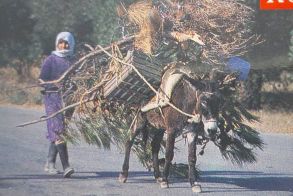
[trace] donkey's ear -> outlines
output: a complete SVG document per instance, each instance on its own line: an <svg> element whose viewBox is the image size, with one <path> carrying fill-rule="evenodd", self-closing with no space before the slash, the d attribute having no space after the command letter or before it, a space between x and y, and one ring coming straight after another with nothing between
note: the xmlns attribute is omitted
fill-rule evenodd
<svg viewBox="0 0 293 196"><path fill-rule="evenodd" d="M194 82L192 84L200 90L204 90L206 86L204 82L205 81L199 80L194 80Z"/></svg>
<svg viewBox="0 0 293 196"><path fill-rule="evenodd" d="M205 85L202 80L197 78L197 79L189 77L185 75L183 77L193 86L200 90L203 90L205 87Z"/></svg>

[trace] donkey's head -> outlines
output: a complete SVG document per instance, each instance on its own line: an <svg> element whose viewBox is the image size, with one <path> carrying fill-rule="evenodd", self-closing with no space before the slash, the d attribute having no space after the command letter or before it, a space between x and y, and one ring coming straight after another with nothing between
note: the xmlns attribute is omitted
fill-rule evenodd
<svg viewBox="0 0 293 196"><path fill-rule="evenodd" d="M230 96L234 91L236 83L235 82L237 77L234 73L228 74L224 72L220 72L212 71L207 81L202 81L204 85L201 86L201 90L200 94L197 99L196 108L201 117L201 121L204 128L204 132L205 136L213 140L216 138L220 131L218 127L219 121L219 115L224 104L227 104L225 99L223 95Z"/></svg>
<svg viewBox="0 0 293 196"><path fill-rule="evenodd" d="M221 97L218 89L216 83L213 82L209 80L204 80L206 81L199 81L195 83L196 87L196 98L195 113L197 113L200 117L200 122L203 126L204 132L204 136L207 138L212 139L212 140L216 138L218 130L218 119L220 111L221 103Z"/></svg>
<svg viewBox="0 0 293 196"><path fill-rule="evenodd" d="M220 110L220 102L221 104L220 98L217 93L218 92L202 92L199 96L197 102L197 110L201 117L201 121L203 125L204 131L205 136L208 138L213 139L217 136L218 126L218 118Z"/></svg>

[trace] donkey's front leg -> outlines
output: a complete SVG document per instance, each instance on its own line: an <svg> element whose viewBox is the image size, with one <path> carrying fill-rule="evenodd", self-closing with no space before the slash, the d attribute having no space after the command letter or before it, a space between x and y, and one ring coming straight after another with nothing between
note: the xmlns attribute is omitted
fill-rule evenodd
<svg viewBox="0 0 293 196"><path fill-rule="evenodd" d="M132 145L133 145L135 139L139 132L137 131L139 130L135 130L134 134L132 135L130 140L127 140L127 141L125 145L125 155L123 164L122 168L122 172L119 175L119 181L123 183L125 183L126 182L128 177L129 163L130 154Z"/></svg>
<svg viewBox="0 0 293 196"><path fill-rule="evenodd" d="M197 135L193 132L189 132L187 133L188 147L188 156L189 174L189 181L191 185L192 189L192 191L196 193L200 193L201 191L201 187L198 183L197 185L197 176L195 166L197 160L196 153L196 143Z"/></svg>
<svg viewBox="0 0 293 196"><path fill-rule="evenodd" d="M160 173L159 164L158 156L162 139L163 139L164 133L164 131L163 130L159 130L155 135L153 139L151 144L152 148L152 159L154 171L154 175L155 179L159 182Z"/></svg>
<svg viewBox="0 0 293 196"><path fill-rule="evenodd" d="M133 127L132 126L131 138L128 140L127 141L125 145L125 155L123 164L122 169L122 171L119 176L119 181L124 183L127 181L129 166L129 160L130 156L131 148L133 144L135 139L140 132L141 131L146 128L146 123L145 118L143 118L140 114L136 119L136 120Z"/></svg>
<svg viewBox="0 0 293 196"><path fill-rule="evenodd" d="M168 183L168 179L170 166L174 156L174 151L175 135L175 131L173 131L167 130L167 136L166 147L165 158L165 162L162 179L162 183L161 181L160 184L161 188L167 188L169 187Z"/></svg>

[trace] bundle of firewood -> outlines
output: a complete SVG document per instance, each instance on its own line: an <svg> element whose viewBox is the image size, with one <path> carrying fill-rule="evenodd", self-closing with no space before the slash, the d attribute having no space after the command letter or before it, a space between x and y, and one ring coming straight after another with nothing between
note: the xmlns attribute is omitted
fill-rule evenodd
<svg viewBox="0 0 293 196"><path fill-rule="evenodd" d="M117 13L124 22L123 28L126 34L135 34L135 47L150 55L166 51L158 51L166 38L173 38L178 42L182 42L190 39L202 46L201 60L206 63L216 65L224 64L229 57L234 56L242 55L251 47L259 42L259 37L251 31L251 26L253 22L254 13L252 9L244 4L244 2L239 0L224 0L220 1L216 0L187 0L183 1L159 0L155 1L146 0L137 2L128 6L121 4L117 9Z"/></svg>

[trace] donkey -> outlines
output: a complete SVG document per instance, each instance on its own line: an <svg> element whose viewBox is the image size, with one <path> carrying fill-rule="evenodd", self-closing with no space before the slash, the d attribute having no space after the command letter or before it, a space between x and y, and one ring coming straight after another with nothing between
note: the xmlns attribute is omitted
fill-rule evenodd
<svg viewBox="0 0 293 196"><path fill-rule="evenodd" d="M195 80L188 77L184 76L175 87L170 101L183 112L191 114L196 114L200 116L200 121L196 122L190 122L190 117L186 116L169 106L162 108L160 113L155 110L152 110L145 113L140 113L132 129L132 133L131 138L125 143L125 156L122 171L119 176L119 181L126 182L128 176L130 152L136 136L141 132L146 131L147 125L150 125L157 130L151 144L152 148L152 155L154 171L154 176L160 184L161 188L168 188L168 178L170 165L174 155L175 136L182 133L184 129L188 131L188 153L189 175L189 181L194 192L200 192L201 190L200 185L198 185L195 173L196 155L196 144L198 136L202 133L203 137L208 138L212 140L216 138L218 129L217 124L217 118L219 114L220 104L221 102L216 83L209 80ZM162 176L160 175L158 157L160 146L164 133L166 133L167 137L166 143L165 162Z"/></svg>

